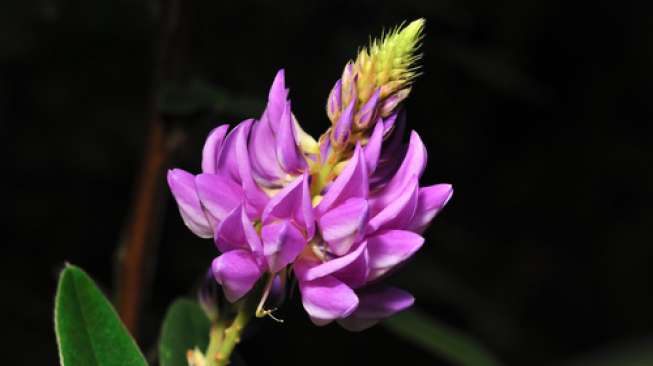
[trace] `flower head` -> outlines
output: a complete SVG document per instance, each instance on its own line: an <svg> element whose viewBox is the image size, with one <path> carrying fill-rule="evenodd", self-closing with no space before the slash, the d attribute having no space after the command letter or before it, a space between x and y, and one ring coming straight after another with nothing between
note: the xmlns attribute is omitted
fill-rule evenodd
<svg viewBox="0 0 653 366"><path fill-rule="evenodd" d="M415 54L422 34L423 20L419 20L395 29L360 53L355 62L349 62L328 101L329 116L334 124L317 142L303 131L292 112L283 70L278 72L270 89L267 107L259 119L243 121L230 131L227 125L216 127L207 138L202 155L202 173L195 175L176 168L168 172L168 181L185 224L200 237L213 239L220 254L212 263L212 275L222 287L227 301L235 302L251 293L258 281L265 281L257 312L258 316L271 315L265 308L270 291L283 291L286 277L291 274L296 277L305 310L316 325L324 325L335 320L349 330L362 330L389 316L410 306L414 300L408 292L382 284L382 279L411 257L425 243L421 233L451 198L453 190L449 183L419 187L419 180L426 166L427 157L426 148L416 132L411 132L409 144L404 144L405 112L400 110L400 102L408 95L419 56Z"/></svg>
<svg viewBox="0 0 653 366"><path fill-rule="evenodd" d="M343 130L351 130L347 137L354 135L366 136L379 118L386 118L396 112L399 105L409 95L411 83L418 74L419 66L415 63L422 57L417 52L422 38L424 23L424 19L418 19L403 27L399 26L391 30L379 40L373 40L368 47L360 51L355 61L347 63L341 76L332 89L327 102L327 113L334 127L332 140L335 146L343 145Z"/></svg>

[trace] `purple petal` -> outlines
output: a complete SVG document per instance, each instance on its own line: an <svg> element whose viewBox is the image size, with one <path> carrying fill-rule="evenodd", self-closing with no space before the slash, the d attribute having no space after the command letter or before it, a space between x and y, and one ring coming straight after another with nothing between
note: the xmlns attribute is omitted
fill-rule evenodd
<svg viewBox="0 0 653 366"><path fill-rule="evenodd" d="M384 131L384 135L386 135L393 130L393 129L398 118L399 113L394 113L389 116L388 117L383 119Z"/></svg>
<svg viewBox="0 0 653 366"><path fill-rule="evenodd" d="M362 331L374 325L380 321L408 308L414 304L414 297L406 291L393 287L380 288L367 290L358 293L360 302L356 311L346 318L338 321L339 324L349 331Z"/></svg>
<svg viewBox="0 0 653 366"><path fill-rule="evenodd" d="M235 156L239 174L247 204L247 211L250 217L259 217L265 206L269 200L269 198L254 181L249 160L249 155L247 145L247 138L251 124L254 120L249 120L243 123L247 123L239 131L236 142Z"/></svg>
<svg viewBox="0 0 653 366"><path fill-rule="evenodd" d="M381 88L377 88L377 89L371 97L363 107L360 110L357 114L356 119L356 126L362 129L366 128L371 123L376 120L376 115L377 105L380 96Z"/></svg>
<svg viewBox="0 0 653 366"><path fill-rule="evenodd" d="M305 282L300 282L300 288L304 309L306 310L314 324L320 326L325 325L336 319L347 317L355 310L358 305L358 298L352 289L342 282L331 276L327 276L313 281Z"/></svg>
<svg viewBox="0 0 653 366"><path fill-rule="evenodd" d="M291 111L290 102L286 102L280 121L276 139L276 155L280 166L288 173L300 173L306 166L306 162L298 147L292 114Z"/></svg>
<svg viewBox="0 0 653 366"><path fill-rule="evenodd" d="M227 300L232 303L238 300L250 291L262 274L261 270L252 253L245 250L234 250L223 254L215 259L212 264L212 270L216 281L222 285L226 296Z"/></svg>
<svg viewBox="0 0 653 366"><path fill-rule="evenodd" d="M285 86L285 73L283 69L280 69L277 73L269 92L268 101L265 114L266 113L271 125L272 131L276 132L278 129L279 122L283 113L288 96L288 91Z"/></svg>
<svg viewBox="0 0 653 366"><path fill-rule="evenodd" d="M328 261L323 263L314 262L301 258L296 262L295 271L299 279L303 281L312 281L332 274L343 269L353 263L362 256L365 256L366 243L364 242L355 250L348 254Z"/></svg>
<svg viewBox="0 0 653 366"><path fill-rule="evenodd" d="M322 216L318 221L322 237L327 243L332 252L337 255L343 255L347 253L355 242L362 237L364 228L367 223L368 211L367 200L359 198L351 198L340 205L331 209Z"/></svg>
<svg viewBox="0 0 653 366"><path fill-rule="evenodd" d="M202 204L211 215L214 218L219 222L223 220L227 215L243 201L244 195L241 187L229 178L224 176L212 174L199 174L195 179L195 184L197 187L197 192Z"/></svg>
<svg viewBox="0 0 653 366"><path fill-rule="evenodd" d="M285 174L282 170L276 158L276 153L275 148L276 144L276 140L267 116L263 116L263 118L252 126L252 130L250 134L249 150L252 169L258 178L257 181L265 185L270 186Z"/></svg>
<svg viewBox="0 0 653 366"><path fill-rule="evenodd" d="M218 156L215 170L217 174L230 177L235 182L240 183L239 164L236 154L236 143L238 138L243 132L248 133L253 120L247 120L240 123L228 133L222 145L221 151Z"/></svg>
<svg viewBox="0 0 653 366"><path fill-rule="evenodd" d="M219 250L223 253L236 249L244 249L249 250L255 253L262 253L262 248L261 241L243 207L239 206L232 211L219 225L216 231L215 242Z"/></svg>
<svg viewBox="0 0 653 366"><path fill-rule="evenodd" d="M341 98L341 93L342 81L343 80L339 79L331 90L327 103L327 112L329 119L334 123L342 107Z"/></svg>
<svg viewBox="0 0 653 366"><path fill-rule="evenodd" d="M393 202L403 193L407 190L408 186L413 179L421 177L426 165L427 157L426 149L423 144L417 133L413 131L411 134L410 143L402 164L388 183L371 201L371 210L374 214Z"/></svg>
<svg viewBox="0 0 653 366"><path fill-rule="evenodd" d="M368 250L366 249L351 263L337 271L333 273L333 276L346 284L353 289L356 289L363 286L368 282L368 278L370 271Z"/></svg>
<svg viewBox="0 0 653 366"><path fill-rule="evenodd" d="M373 216L369 221L367 229L367 233L372 233L382 229L402 229L408 226L414 216L417 206L419 194L419 190L417 177L413 176L404 189L396 195L393 195L393 200L388 202L385 206L380 206L377 199L374 204L375 209L380 210L376 212L372 211Z"/></svg>
<svg viewBox="0 0 653 366"><path fill-rule="evenodd" d="M406 147L402 144L406 124L405 111L394 115L384 120L384 138L388 138L382 145L381 155L378 162L377 167L370 179L370 187L377 188L386 185L395 174L406 154Z"/></svg>
<svg viewBox="0 0 653 366"><path fill-rule="evenodd" d="M217 171L217 163L222 149L222 145L226 134L230 126L225 124L213 129L209 134L204 145L202 155L202 162L201 164L203 173L211 173L215 174Z"/></svg>
<svg viewBox="0 0 653 366"><path fill-rule="evenodd" d="M212 227L208 220L200 203L195 182L195 177L191 174L185 171L178 169L168 170L167 178L168 184L179 208L180 213L185 224L193 233L202 238L209 238L213 236L213 232Z"/></svg>
<svg viewBox="0 0 653 366"><path fill-rule="evenodd" d="M263 226L261 234L263 239L263 253L266 257L270 273L275 273L279 271L289 264L294 261L298 254L302 251L306 244L306 240L298 229L293 226L288 220L274 223Z"/></svg>
<svg viewBox="0 0 653 366"><path fill-rule="evenodd" d="M411 257L416 251L420 249L424 242L424 238L414 232L402 230L389 230L367 238L367 246L369 257L369 266L371 271L369 281L377 279L399 264Z"/></svg>
<svg viewBox="0 0 653 366"><path fill-rule="evenodd" d="M319 217L332 207L344 202L350 198L367 198L368 194L368 176L366 163L360 145L357 144L353 155L349 162L340 174L332 184L322 200L315 209Z"/></svg>
<svg viewBox="0 0 653 366"><path fill-rule="evenodd" d="M266 224L274 220L283 219L292 219L301 227L306 231L306 235L308 239L313 237L315 230L315 226L310 194L308 184L308 176L305 174L296 179L285 187L272 198L264 209L262 216L262 223Z"/></svg>
<svg viewBox="0 0 653 366"><path fill-rule="evenodd" d="M333 139L333 144L336 146L342 146L348 142L351 133L354 117L354 109L356 104L356 100L354 98L349 104L336 123L334 128Z"/></svg>
<svg viewBox="0 0 653 366"><path fill-rule="evenodd" d="M369 139L367 144L364 149L366 163L367 163L368 174L373 174L377 166L380 156L383 140L383 134L384 126L382 122L377 122Z"/></svg>
<svg viewBox="0 0 653 366"><path fill-rule="evenodd" d="M388 97L381 103L380 112L382 116L387 116L394 112L399 104L400 103L407 98L410 92L410 88L406 88L398 91Z"/></svg>
<svg viewBox="0 0 653 366"><path fill-rule="evenodd" d="M453 187L449 184L436 184L436 185L420 188L417 209L408 229L419 233L423 232L431 221L450 200L453 194Z"/></svg>

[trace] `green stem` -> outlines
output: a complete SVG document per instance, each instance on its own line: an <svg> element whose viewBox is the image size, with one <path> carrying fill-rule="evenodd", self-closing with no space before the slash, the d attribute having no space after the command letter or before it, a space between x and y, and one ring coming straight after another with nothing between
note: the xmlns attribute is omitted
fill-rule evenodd
<svg viewBox="0 0 653 366"><path fill-rule="evenodd" d="M232 353L237 343L239 343L241 334L250 317L251 310L246 306L241 306L236 317L230 325L225 328L225 324L219 321L211 328L210 339L206 354L206 366L224 366L228 364Z"/></svg>

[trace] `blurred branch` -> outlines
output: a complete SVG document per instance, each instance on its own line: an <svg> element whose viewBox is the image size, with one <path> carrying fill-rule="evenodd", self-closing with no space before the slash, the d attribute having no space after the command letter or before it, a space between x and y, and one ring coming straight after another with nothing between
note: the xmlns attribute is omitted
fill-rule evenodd
<svg viewBox="0 0 653 366"><path fill-rule="evenodd" d="M161 0L157 3L158 21L157 45L155 51L155 63L150 97L148 103L149 118L147 136L141 172L137 182L129 219L124 228L122 240L119 247L116 266L117 284L117 308L122 319L135 338L137 338L140 312L153 271L156 247L154 240L160 226L157 221L161 207L164 176L172 141L179 141L180 130L169 132L157 107L158 91L164 81L180 77L187 34L187 6L191 3L178 0Z"/></svg>

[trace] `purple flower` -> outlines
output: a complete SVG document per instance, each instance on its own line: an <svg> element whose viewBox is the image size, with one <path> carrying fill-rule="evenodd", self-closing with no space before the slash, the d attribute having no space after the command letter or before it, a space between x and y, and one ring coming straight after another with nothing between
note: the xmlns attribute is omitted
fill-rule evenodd
<svg viewBox="0 0 653 366"><path fill-rule="evenodd" d="M426 166L427 151L417 133L412 131L407 145L402 142L406 117L400 102L407 97L414 74L412 63L423 23L420 19L386 37L383 42L360 54L355 63L350 62L331 92L326 112L334 125L316 141L303 131L292 112L283 70L278 72L271 87L266 108L258 120L245 120L229 131L229 125L219 126L208 134L202 153L202 173L195 175L176 168L168 172L168 182L185 224L198 236L213 239L220 255L212 261L211 273L221 286L228 302L235 302L249 294L259 281L266 280L256 316L271 315L264 308L269 292L281 290L290 271L296 276L305 310L316 325L325 325L335 320L347 329L355 331L366 329L379 321L411 306L414 301L412 295L400 289L383 285L382 280L409 259L425 243L421 233L452 197L453 190L449 183L420 187L419 182ZM385 58L392 54L383 48L403 44L402 63L390 65Z"/></svg>
<svg viewBox="0 0 653 366"><path fill-rule="evenodd" d="M373 149L363 150L358 144L350 161L325 194L315 210L320 234L310 242L311 251L305 250L295 262L294 271L299 281L304 307L315 324L324 325L336 319L344 327L351 330L362 330L389 316L410 306L414 299L406 292L395 288L382 286L379 281L411 256L422 246L424 239L419 235L425 227L450 199L453 191L451 185L443 184L419 188L418 183L426 164L426 151L417 133L413 132L402 162L392 177L383 183L383 187L370 193L369 179L378 163L373 157L380 155ZM368 148L380 143L376 141L369 141ZM376 126L374 130L381 131L381 127ZM380 139L382 134L378 133L376 138Z"/></svg>

